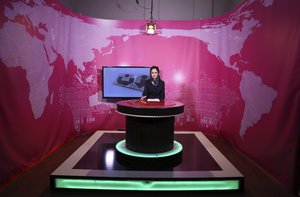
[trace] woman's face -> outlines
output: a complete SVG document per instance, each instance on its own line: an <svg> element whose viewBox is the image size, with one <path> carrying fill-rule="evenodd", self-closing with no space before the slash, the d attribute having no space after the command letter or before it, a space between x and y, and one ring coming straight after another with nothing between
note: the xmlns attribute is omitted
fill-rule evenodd
<svg viewBox="0 0 300 197"><path fill-rule="evenodd" d="M152 69L151 72L151 76L154 80L157 79L158 75L158 70L156 69Z"/></svg>

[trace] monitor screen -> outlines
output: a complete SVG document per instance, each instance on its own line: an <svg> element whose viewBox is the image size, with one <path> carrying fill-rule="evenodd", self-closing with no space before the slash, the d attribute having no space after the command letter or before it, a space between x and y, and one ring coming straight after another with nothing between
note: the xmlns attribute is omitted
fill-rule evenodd
<svg viewBox="0 0 300 197"><path fill-rule="evenodd" d="M103 98L140 98L144 89L145 81L150 78L149 74L150 74L150 67L142 67L126 66L128 67L120 66L102 66L102 94Z"/></svg>

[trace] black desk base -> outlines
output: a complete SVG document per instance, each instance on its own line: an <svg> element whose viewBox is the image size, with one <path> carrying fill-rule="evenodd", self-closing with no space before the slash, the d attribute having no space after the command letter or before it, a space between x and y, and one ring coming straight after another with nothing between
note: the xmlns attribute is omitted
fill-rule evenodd
<svg viewBox="0 0 300 197"><path fill-rule="evenodd" d="M128 116L126 116L126 148L132 151L143 153L159 153L168 151L173 148L174 140L174 116L170 117L151 118Z"/></svg>
<svg viewBox="0 0 300 197"><path fill-rule="evenodd" d="M126 144L125 140L123 140L116 144L116 158L119 163L127 167L128 167L141 170L144 169L150 170L148 169L156 170L162 168L166 168L171 169L179 164L182 160L182 150L183 150L182 146L179 142L175 141L174 140L174 145L172 149L168 151L160 153L140 153L132 151L126 148Z"/></svg>

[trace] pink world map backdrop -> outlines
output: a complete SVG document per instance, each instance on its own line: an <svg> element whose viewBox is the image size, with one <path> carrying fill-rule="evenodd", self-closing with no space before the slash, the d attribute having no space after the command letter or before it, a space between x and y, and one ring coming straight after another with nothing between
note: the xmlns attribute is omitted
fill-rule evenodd
<svg viewBox="0 0 300 197"><path fill-rule="evenodd" d="M156 21L161 29L161 34L153 36L144 35L141 31L146 21L123 21L96 19L79 15L66 9L56 0L43 1L6 1L1 3L0 42L0 108L1 150L0 177L2 182L17 174L42 159L69 139L83 133L106 129L113 130L124 128L124 118L116 112L115 102L101 98L102 92L101 66L150 66L154 64L160 67L162 77L166 83L166 99L182 101L185 105L185 113L175 119L175 130L192 130L223 137L239 149L269 173L289 188L293 185L297 140L299 125L296 120L299 115L299 81L295 75L299 70L299 34L300 2L295 0L286 2L269 0L259 1L249 0L233 11L224 16L205 20L183 21Z"/></svg>

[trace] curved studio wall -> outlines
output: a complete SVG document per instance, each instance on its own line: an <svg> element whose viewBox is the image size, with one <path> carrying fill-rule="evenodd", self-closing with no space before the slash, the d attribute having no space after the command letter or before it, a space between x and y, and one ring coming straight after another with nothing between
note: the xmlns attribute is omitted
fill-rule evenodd
<svg viewBox="0 0 300 197"><path fill-rule="evenodd" d="M166 83L166 98L183 102L186 106L184 115L177 117L175 123L176 130L194 130L222 137L231 143L284 185L291 189L293 185L299 125L296 120L299 115L299 80L295 78L299 70L299 16L300 10L299 1L257 1L249 0L230 13L219 17L203 20L179 21L156 21L161 29L161 34L153 36L144 35L141 31L146 20L108 20L91 18L77 14L66 9L56 0L43 1L6 1L1 4L0 41L0 102L1 161L0 166L1 182L8 180L45 157L69 139L77 135L98 130L124 128L124 118L115 112L116 106L114 102L102 98L101 67L121 65L140 66L158 65L162 72L162 77Z"/></svg>

